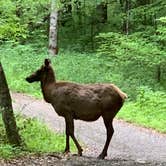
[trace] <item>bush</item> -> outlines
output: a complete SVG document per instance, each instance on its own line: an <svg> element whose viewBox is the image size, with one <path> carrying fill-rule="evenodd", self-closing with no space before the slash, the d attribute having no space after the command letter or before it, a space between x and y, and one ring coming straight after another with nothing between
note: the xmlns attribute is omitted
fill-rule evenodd
<svg viewBox="0 0 166 166"><path fill-rule="evenodd" d="M47 8L48 4L48 1L40 0L40 2L31 0L16 1L10 0L1 0L0 3L0 13L2 17L0 19L0 40L1 42L8 41L13 41L18 42L18 41L22 43L26 41L27 39L31 38L31 42L32 42L32 38L37 38L40 36L40 41L42 38L46 38L47 33L47 24L48 23L44 24L44 20L46 16L47 16L49 12L49 8ZM45 31L45 35L43 35L43 31ZM33 37L32 36L35 32L35 36Z"/></svg>
<svg viewBox="0 0 166 166"><path fill-rule="evenodd" d="M147 87L141 87L137 89L138 94L136 100L136 102L130 102L126 104L122 111L119 112L118 117L119 117L126 120L130 122L135 122L145 127L152 128L161 132L166 133L166 127L165 129L166 123L166 111L165 113L166 107L166 93L159 91L157 91L155 92Z"/></svg>
<svg viewBox="0 0 166 166"><path fill-rule="evenodd" d="M96 39L98 43L98 47L97 51L99 56L102 56L104 60L105 58L105 63L113 63L116 72L119 73L123 74L122 81L124 82L120 83L126 82L126 84L135 84L135 88L141 85L149 85L154 88L155 83L161 84L166 88L164 84L166 80L165 74L166 72L164 65L165 67L165 57L166 59L165 51L160 49L156 46L151 43L148 43L148 41L141 39L139 39L133 35L127 37L127 36L120 34L111 32L109 33L103 33L96 37Z"/></svg>
<svg viewBox="0 0 166 166"><path fill-rule="evenodd" d="M65 144L65 139L64 135L53 132L40 121L36 119L23 117L24 116L18 115L16 117L17 124L19 131L19 132L23 141L23 143L22 147L14 147L9 144L8 143L6 138L3 124L1 114L0 116L0 131L3 133L0 133L0 158L8 158L15 157L31 153L40 153L57 152L61 152L64 150ZM75 151L74 143L71 140L71 151Z"/></svg>

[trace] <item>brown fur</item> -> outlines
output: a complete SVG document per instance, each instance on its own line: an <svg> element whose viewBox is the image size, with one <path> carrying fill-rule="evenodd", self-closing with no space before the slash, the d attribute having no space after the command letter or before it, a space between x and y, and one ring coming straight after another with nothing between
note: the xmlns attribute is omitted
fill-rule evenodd
<svg viewBox="0 0 166 166"><path fill-rule="evenodd" d="M112 124L113 119L122 106L124 101L128 96L123 92L116 86L113 84L80 84L69 82L56 82L53 70L48 59L46 59L44 65L38 70L30 76L25 79L29 82L40 81L41 83L41 87L44 98L46 102L51 103L55 110L59 116L63 116L65 118L66 126L66 145L65 152L69 152L69 137L70 135L77 147L79 155L82 155L82 149L74 135L74 119L78 119L86 121L95 121L101 116L103 117L104 123L106 127L107 133L107 139L103 150L99 156L102 160L107 154L107 150L114 131Z"/></svg>

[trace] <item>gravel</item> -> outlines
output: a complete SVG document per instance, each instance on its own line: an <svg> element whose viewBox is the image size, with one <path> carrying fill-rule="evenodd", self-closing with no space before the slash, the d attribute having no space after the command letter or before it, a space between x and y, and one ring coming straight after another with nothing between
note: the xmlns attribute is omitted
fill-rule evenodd
<svg viewBox="0 0 166 166"><path fill-rule="evenodd" d="M42 166L165 166L164 164L154 163L149 163L137 162L130 160L119 159L105 160L99 160L95 158L87 157L80 157L74 156L68 155L70 156L64 156L60 154L47 154L43 155L27 156L15 159L9 160L1 160L0 163L1 166Z"/></svg>

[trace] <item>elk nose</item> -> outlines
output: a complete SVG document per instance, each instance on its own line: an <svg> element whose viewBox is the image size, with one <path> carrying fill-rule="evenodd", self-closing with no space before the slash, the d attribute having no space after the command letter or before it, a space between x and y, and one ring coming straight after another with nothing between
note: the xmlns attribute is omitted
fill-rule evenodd
<svg viewBox="0 0 166 166"><path fill-rule="evenodd" d="M31 81L29 77L26 77L25 80L30 83L31 83Z"/></svg>

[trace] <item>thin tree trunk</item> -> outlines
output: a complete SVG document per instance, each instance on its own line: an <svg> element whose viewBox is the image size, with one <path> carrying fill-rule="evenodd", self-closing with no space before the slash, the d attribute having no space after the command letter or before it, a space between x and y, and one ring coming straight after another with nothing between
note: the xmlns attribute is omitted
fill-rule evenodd
<svg viewBox="0 0 166 166"><path fill-rule="evenodd" d="M130 0L127 0L123 1L121 0L119 1L122 9L124 11L125 17L123 20L122 26L122 30L127 36L129 33L129 27L130 21L129 23L130 11Z"/></svg>
<svg viewBox="0 0 166 166"><path fill-rule="evenodd" d="M51 3L51 7L50 22L49 37L49 54L54 55L58 54L58 10L56 8L55 0L52 0Z"/></svg>
<svg viewBox="0 0 166 166"><path fill-rule="evenodd" d="M125 31L127 36L129 33L129 18L130 12L129 14L130 4L129 0L126 0L125 10L126 14L125 27Z"/></svg>
<svg viewBox="0 0 166 166"><path fill-rule="evenodd" d="M156 68L156 79L159 84L161 81L161 65L159 63Z"/></svg>
<svg viewBox="0 0 166 166"><path fill-rule="evenodd" d="M94 50L94 39L93 41L94 37L94 20L93 19L95 18L92 18L91 25L91 38L90 36L91 40L91 49Z"/></svg>
<svg viewBox="0 0 166 166"><path fill-rule="evenodd" d="M0 61L0 112L2 112L2 116L6 131L6 133L9 143L11 143L13 145L17 146L21 145L21 138L20 138L16 124L15 118L13 112L11 97L9 91L7 83L4 72Z"/></svg>
<svg viewBox="0 0 166 166"><path fill-rule="evenodd" d="M107 19L108 15L107 17L107 11L108 3L106 2L101 2L101 3L97 5L96 10L97 12L98 18L98 22L101 23L106 23L108 18ZM96 3L97 4L97 0Z"/></svg>

